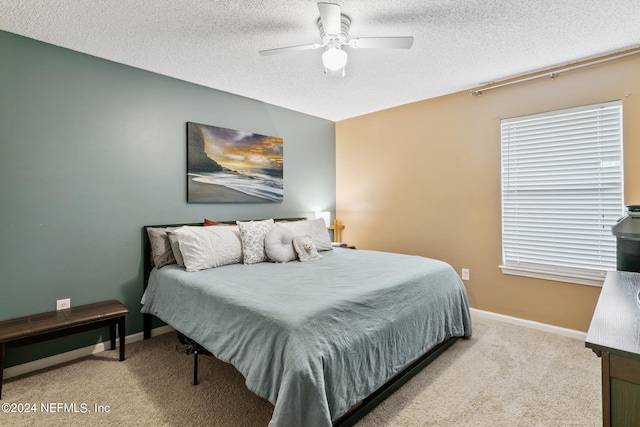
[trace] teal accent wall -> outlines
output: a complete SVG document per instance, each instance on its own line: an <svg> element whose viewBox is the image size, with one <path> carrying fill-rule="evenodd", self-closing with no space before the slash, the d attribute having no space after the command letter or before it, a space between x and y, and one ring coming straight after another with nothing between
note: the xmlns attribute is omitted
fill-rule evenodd
<svg viewBox="0 0 640 427"><path fill-rule="evenodd" d="M0 31L0 320L53 310L57 299L70 298L73 306L114 298L128 305L127 334L142 331L142 317L139 313L142 290L142 225L202 221L205 217L216 220L306 216L317 210L335 211L335 123L240 96L218 91ZM186 122L190 121L280 137L284 140L284 201L280 203L220 204L186 204ZM7 351L7 367L108 339L103 330L98 332Z"/></svg>

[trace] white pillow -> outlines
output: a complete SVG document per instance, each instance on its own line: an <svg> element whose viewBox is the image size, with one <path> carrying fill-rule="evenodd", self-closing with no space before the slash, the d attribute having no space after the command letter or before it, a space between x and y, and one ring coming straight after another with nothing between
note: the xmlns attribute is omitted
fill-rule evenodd
<svg viewBox="0 0 640 427"><path fill-rule="evenodd" d="M282 263L290 262L296 259L296 252L293 245L294 233L289 229L285 227L275 227L268 232L265 236L264 243L266 254L271 261Z"/></svg>
<svg viewBox="0 0 640 427"><path fill-rule="evenodd" d="M236 222L238 226L240 233L242 245L243 259L243 264L253 264L268 261L268 258L266 254L264 242L266 234L274 227L274 223L273 219L266 219L268 220L256 221L250 221L246 222L238 221Z"/></svg>
<svg viewBox="0 0 640 427"><path fill-rule="evenodd" d="M218 267L225 265L239 263L242 259L242 247L240 237L238 231L231 227L222 226L218 227L214 226L208 227L188 226L184 226L171 233L177 237L179 248L183 258L184 265L189 272Z"/></svg>
<svg viewBox="0 0 640 427"><path fill-rule="evenodd" d="M278 223L279 226L285 227L293 231L295 236L310 235L315 246L318 251L324 251L333 249L327 227L322 217L314 220L307 220Z"/></svg>

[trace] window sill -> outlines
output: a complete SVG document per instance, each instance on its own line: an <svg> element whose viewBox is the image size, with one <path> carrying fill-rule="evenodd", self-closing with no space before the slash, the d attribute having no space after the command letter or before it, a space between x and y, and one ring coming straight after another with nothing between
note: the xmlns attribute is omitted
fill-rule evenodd
<svg viewBox="0 0 640 427"><path fill-rule="evenodd" d="M590 286L602 287L607 272L600 273L594 271L593 274L577 272L557 272L533 267L511 266L500 265L499 267L504 274L547 280Z"/></svg>

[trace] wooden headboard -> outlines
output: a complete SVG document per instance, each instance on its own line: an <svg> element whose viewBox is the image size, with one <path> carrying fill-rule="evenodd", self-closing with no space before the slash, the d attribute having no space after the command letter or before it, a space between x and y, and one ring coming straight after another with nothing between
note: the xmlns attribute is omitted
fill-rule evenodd
<svg viewBox="0 0 640 427"><path fill-rule="evenodd" d="M150 274L154 266L153 261L151 246L147 231L148 228L161 228L187 226L204 226L204 222L199 223L183 223L173 224L151 225L146 225L142 227L143 239L143 293L146 289L148 284ZM151 314L143 314L143 325L144 339L147 339L151 337ZM293 218L283 218L273 219L277 222L306 220L308 218L302 217L295 217ZM223 224L235 225L237 221L217 221L218 223Z"/></svg>

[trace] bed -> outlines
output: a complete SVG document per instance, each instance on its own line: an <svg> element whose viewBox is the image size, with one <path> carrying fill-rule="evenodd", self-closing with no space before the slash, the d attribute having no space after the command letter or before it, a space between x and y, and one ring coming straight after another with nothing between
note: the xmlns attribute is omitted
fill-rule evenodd
<svg viewBox="0 0 640 427"><path fill-rule="evenodd" d="M373 251L337 248L318 252L321 258L310 261L235 263L192 271L173 263L159 267L145 266L145 284L141 310L145 315L145 338L150 336L150 315L156 316L221 360L232 364L244 377L248 389L274 404L271 427L351 425L461 337L471 337L472 329L466 292L463 284L452 267L444 262L423 257ZM178 228L176 224L168 226L145 226L145 260L153 259L147 229L161 230ZM299 221L298 226L306 226L309 221ZM194 228L203 224L187 224Z"/></svg>

